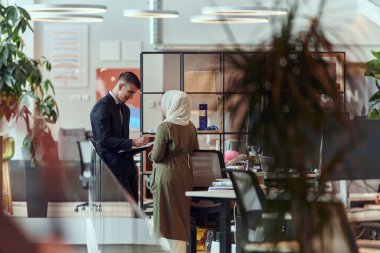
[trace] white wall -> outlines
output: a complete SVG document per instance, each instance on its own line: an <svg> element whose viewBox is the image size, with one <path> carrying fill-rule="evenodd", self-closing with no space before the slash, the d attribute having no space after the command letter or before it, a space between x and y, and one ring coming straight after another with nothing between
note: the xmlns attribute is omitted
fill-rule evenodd
<svg viewBox="0 0 380 253"><path fill-rule="evenodd" d="M90 130L89 113L95 101L95 68L110 67L120 68L125 67L140 67L139 61L101 61L100 56L100 42L105 41L123 42L133 41L142 42L142 50L149 51L154 50L149 43L149 21L145 19L125 18L122 14L123 9L130 8L148 8L148 1L129 1L111 0L107 1L95 0L74 1L76 3L107 4L108 10L104 15L104 22L89 24L88 65L88 83L86 87L80 88L56 88L56 96L60 111L60 118L55 130L59 127L70 128L83 127ZM379 26L376 20L370 20L366 14L365 8L374 11L378 11L378 7L369 6L366 0L329 0L322 20L322 24L329 36L336 44L351 44L349 51L344 47L340 46L341 50L347 51L347 60L365 61L371 58L369 51L373 49L380 49L380 39L377 33ZM226 29L218 25L204 25L189 23L190 16L200 14L202 6L210 5L210 1L192 1L164 0L164 8L177 10L181 13L179 19L167 20L163 21L163 42L167 44L224 44L233 42L226 34ZM265 25L230 26L234 38L240 43L258 43L266 40L274 28L279 27L273 23ZM37 58L42 55L43 47L42 43L44 34L42 32L44 24L38 23L35 27L34 39L26 38L26 45L34 45L34 54ZM313 0L300 8L300 17L296 26L301 29L309 24L305 18L315 14L317 1ZM15 135L19 147L24 134L19 130L15 131L9 127L5 129ZM77 94L90 96L88 101L71 101L70 97ZM34 2L53 3L74 3L67 0L43 0ZM248 5L253 1L239 0L232 3L238 5ZM219 0L217 5L232 5L229 0ZM17 0L18 5L32 2L32 0ZM21 159L21 154L18 150L14 159ZM270 1L263 1L266 5ZM367 5L362 7L363 2ZM115 49L109 48L110 52Z"/></svg>

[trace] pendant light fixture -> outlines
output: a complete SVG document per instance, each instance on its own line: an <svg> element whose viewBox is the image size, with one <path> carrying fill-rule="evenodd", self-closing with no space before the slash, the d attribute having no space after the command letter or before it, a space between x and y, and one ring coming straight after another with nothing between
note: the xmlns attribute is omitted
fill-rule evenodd
<svg viewBox="0 0 380 253"><path fill-rule="evenodd" d="M148 18L176 18L180 15L178 11L170 10L163 10L162 7L162 1L160 0L149 0L149 9L125 9L122 14L126 17Z"/></svg>
<svg viewBox="0 0 380 253"><path fill-rule="evenodd" d="M264 17L250 16L241 16L219 15L198 15L196 16L192 16L190 20L193 23L214 24L254 24L267 23L269 22L269 18Z"/></svg>
<svg viewBox="0 0 380 253"><path fill-rule="evenodd" d="M48 15L32 15L31 17L33 21L40 22L47 22L68 23L84 23L101 22L103 21L103 17L98 15L88 15L82 14L83 15L68 14L50 15L52 14Z"/></svg>
<svg viewBox="0 0 380 253"><path fill-rule="evenodd" d="M253 7L247 6L220 6L216 7L206 7L202 8L202 14L211 15L239 15L260 16L270 16L287 15L287 10L283 8L273 7L260 7L262 6L257 7L251 6Z"/></svg>
<svg viewBox="0 0 380 253"><path fill-rule="evenodd" d="M90 22L99 22L103 21L103 17L99 15L93 15L103 13L107 11L107 7L103 5L83 4L35 4L33 5L27 5L23 6L30 14L33 21L48 22L63 22L67 23Z"/></svg>
<svg viewBox="0 0 380 253"><path fill-rule="evenodd" d="M103 5L81 4L35 4L33 5L29 5L23 6L29 13L50 14L95 14L104 13L107 11L107 7Z"/></svg>

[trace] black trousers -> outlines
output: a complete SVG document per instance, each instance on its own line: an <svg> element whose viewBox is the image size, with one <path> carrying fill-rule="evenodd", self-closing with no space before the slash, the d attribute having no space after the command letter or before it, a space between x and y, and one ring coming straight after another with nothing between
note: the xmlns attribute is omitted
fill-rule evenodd
<svg viewBox="0 0 380 253"><path fill-rule="evenodd" d="M138 184L137 173L123 173L115 176L117 177L117 178L125 190L132 196L136 203L138 203Z"/></svg>

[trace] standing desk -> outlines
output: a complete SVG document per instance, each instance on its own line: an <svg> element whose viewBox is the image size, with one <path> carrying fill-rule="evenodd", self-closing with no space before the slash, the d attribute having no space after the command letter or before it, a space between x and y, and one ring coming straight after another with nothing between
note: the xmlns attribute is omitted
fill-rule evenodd
<svg viewBox="0 0 380 253"><path fill-rule="evenodd" d="M231 240L229 235L231 231L230 224L231 216L230 218L229 205L230 201L236 200L236 196L234 190L217 190L213 191L188 191L184 194L189 197L193 197L209 199L222 203L222 210L220 216L219 226L220 234L220 253L231 253Z"/></svg>

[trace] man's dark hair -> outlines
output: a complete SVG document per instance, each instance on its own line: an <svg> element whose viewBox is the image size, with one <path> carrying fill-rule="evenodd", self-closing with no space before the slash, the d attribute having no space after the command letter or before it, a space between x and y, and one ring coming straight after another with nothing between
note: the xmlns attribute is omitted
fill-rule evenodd
<svg viewBox="0 0 380 253"><path fill-rule="evenodd" d="M141 84L139 79L134 73L130 72L122 72L118 78L118 82L121 81L128 83L134 84L138 89L141 89Z"/></svg>

